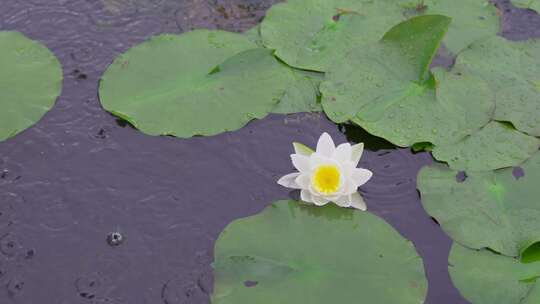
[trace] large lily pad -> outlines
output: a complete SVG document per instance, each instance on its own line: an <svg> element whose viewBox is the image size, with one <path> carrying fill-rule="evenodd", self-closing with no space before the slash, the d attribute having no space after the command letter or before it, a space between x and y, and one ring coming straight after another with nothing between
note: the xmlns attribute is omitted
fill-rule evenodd
<svg viewBox="0 0 540 304"><path fill-rule="evenodd" d="M428 14L441 14L452 18L452 23L444 40L444 46L453 53L456 54L474 42L483 38L495 36L498 32L500 28L500 19L497 8L488 0L424 0L417 9Z"/></svg>
<svg viewBox="0 0 540 304"><path fill-rule="evenodd" d="M513 258L499 255L487 250L472 250L464 247L458 244L454 244L451 250L449 258L449 270L453 283L459 290L461 294L473 304L531 304L540 303L540 280L535 279L540 275L540 262L529 264L524 264Z"/></svg>
<svg viewBox="0 0 540 304"><path fill-rule="evenodd" d="M276 50L276 55L291 66L316 71L326 71L336 59L340 59L353 47L364 46L379 40L387 30L397 23L405 19L402 8L397 1L389 0L368 1L348 0L291 0L275 5L270 9L261 25L261 33L265 46Z"/></svg>
<svg viewBox="0 0 540 304"><path fill-rule="evenodd" d="M103 77L100 88L100 96L103 106L112 113L125 119L143 132L152 135L172 135L180 137L190 137L196 135L211 135L238 129L254 118L262 118L275 107L289 86L297 80L293 70L280 62L272 55L272 51L264 49L250 49L256 46L245 35L216 31L198 30L182 35L161 35L129 50L115 60Z"/></svg>
<svg viewBox="0 0 540 304"><path fill-rule="evenodd" d="M500 37L495 37L475 43L457 57L454 70L464 72L472 72L481 77L488 83L496 95L496 110L494 116L496 120L511 122L517 129L534 136L540 136L540 87L540 40L533 40L522 42L513 42Z"/></svg>
<svg viewBox="0 0 540 304"><path fill-rule="evenodd" d="M482 171L493 170L505 167L517 166L536 152L540 146L540 139L522 133L516 130L511 126L499 122L493 121L485 126L479 131L459 142L447 145L434 146L433 150L433 154L436 159L446 161L452 169L458 170L475 171Z"/></svg>
<svg viewBox="0 0 540 304"><path fill-rule="evenodd" d="M370 47L351 52L341 64L337 65L328 72L326 79L321 85L323 107L329 118L339 123L351 120L373 134L386 139L399 146L409 146L421 142L430 142L436 145L455 142L479 129L489 121L494 105L492 95L486 83L476 77L462 73L450 73L442 69L435 69L431 75L428 68L450 23L450 19L443 16L426 15L413 18L394 27L384 36L381 42Z"/></svg>
<svg viewBox="0 0 540 304"><path fill-rule="evenodd" d="M518 256L532 245L540 240L540 205L538 201L540 190L537 183L540 178L540 153L536 153L533 157L528 160L521 166L525 175L520 178L514 177L512 168L503 169L492 172L475 172L467 173L467 177L462 183L456 179L457 172L449 169L443 165L439 164L423 168L420 172L418 178L418 187L421 193L423 205L427 212L439 222L444 231L450 235L454 240L468 247L477 249L488 248L509 256Z"/></svg>
<svg viewBox="0 0 540 304"><path fill-rule="evenodd" d="M63 75L61 65L55 56L41 43L31 40L19 32L5 31L0 33L0 141L7 139L35 124L47 111L51 109L60 93Z"/></svg>
<svg viewBox="0 0 540 304"><path fill-rule="evenodd" d="M538 13L540 13L540 0L511 0L512 4L516 6L516 7L523 8L531 9L537 12Z"/></svg>
<svg viewBox="0 0 540 304"><path fill-rule="evenodd" d="M423 303L427 289L427 284L422 261L411 242L403 238L389 225L381 219L369 213L328 205L323 207L309 206L293 201L279 201L257 215L235 221L224 230L216 243L214 268L215 284L212 304L233 304L272 303L289 304L308 303L312 304L343 303L378 303L413 304Z"/></svg>

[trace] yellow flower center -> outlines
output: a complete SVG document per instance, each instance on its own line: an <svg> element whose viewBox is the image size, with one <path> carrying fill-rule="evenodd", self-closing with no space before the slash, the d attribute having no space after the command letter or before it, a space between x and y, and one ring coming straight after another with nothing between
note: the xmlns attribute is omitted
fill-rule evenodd
<svg viewBox="0 0 540 304"><path fill-rule="evenodd" d="M336 192L339 190L340 182L340 172L337 166L333 165L322 165L317 168L313 174L312 179L312 184L315 189L319 192L325 194L331 194Z"/></svg>

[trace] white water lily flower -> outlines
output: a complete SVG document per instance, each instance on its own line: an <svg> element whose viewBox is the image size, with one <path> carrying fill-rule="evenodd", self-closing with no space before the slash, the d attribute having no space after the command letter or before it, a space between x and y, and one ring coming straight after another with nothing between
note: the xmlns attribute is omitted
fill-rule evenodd
<svg viewBox="0 0 540 304"><path fill-rule="evenodd" d="M369 170L357 167L363 152L363 143L352 146L348 143L343 143L336 147L329 134L323 133L319 139L315 151L301 144L294 143L295 153L291 155L293 165L299 172L292 173L284 176L278 180L278 184L292 189L301 189L301 200L320 206L333 202L342 207L352 207L362 210L366 210L366 204L356 189L367 182L374 174Z"/></svg>

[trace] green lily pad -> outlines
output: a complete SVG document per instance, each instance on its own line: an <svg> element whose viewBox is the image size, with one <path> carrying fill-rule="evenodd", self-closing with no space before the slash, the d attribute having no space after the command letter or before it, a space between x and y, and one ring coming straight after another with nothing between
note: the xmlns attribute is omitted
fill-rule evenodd
<svg viewBox="0 0 540 304"><path fill-rule="evenodd" d="M243 35L219 31L197 30L183 35L161 35L131 49L117 58L104 75L100 87L100 96L102 104L106 110L126 120L143 132L152 135L173 135L179 137L190 137L196 135L211 135L238 129L254 118L262 118L273 110L287 90L296 80L295 71L275 59L271 50L261 49L253 49L256 45Z"/></svg>
<svg viewBox="0 0 540 304"><path fill-rule="evenodd" d="M285 114L304 112L318 112L322 111L322 107L320 103L319 85L324 77L323 73L300 70L294 70L293 75L295 79L287 89L280 101L272 111L272 113ZM245 34L248 38L260 47L263 47L262 38L260 35L260 24L243 33Z"/></svg>
<svg viewBox="0 0 540 304"><path fill-rule="evenodd" d="M259 47L264 47L263 43L262 42L262 38L260 35L260 24L259 24L244 32L244 34L248 39L254 43Z"/></svg>
<svg viewBox="0 0 540 304"><path fill-rule="evenodd" d="M326 80L321 85L323 107L328 117L338 123L350 120L372 134L383 138L399 146L416 146L420 143L433 145L434 155L438 160L448 162L453 169L468 170L490 170L519 164L528 158L540 145L538 139L503 126L494 120L500 119L500 108L495 109L496 98L490 85L482 76L470 69L462 67L448 71L438 67L429 72L429 67L449 24L447 16L425 15L410 19L392 28L377 45L351 52L343 62L327 72ZM537 119L539 110L529 115L531 119Z"/></svg>
<svg viewBox="0 0 540 304"><path fill-rule="evenodd" d="M474 42L483 38L495 36L498 32L500 28L500 20L497 8L488 0L423 0L424 7L422 11L428 14L438 14L447 16L452 18L452 23L443 42L447 49L456 54Z"/></svg>
<svg viewBox="0 0 540 304"><path fill-rule="evenodd" d="M540 0L511 0L512 4L517 7L522 8L532 9L538 13L540 13Z"/></svg>
<svg viewBox="0 0 540 304"><path fill-rule="evenodd" d="M370 44L379 40L387 30L397 23L405 19L402 7L395 1L388 0L368 1L346 0L291 0L284 3L276 4L269 10L261 25L261 36L266 47L276 50L276 55L291 66L304 69L318 71L326 71L336 59L340 59L353 47Z"/></svg>
<svg viewBox="0 0 540 304"><path fill-rule="evenodd" d="M0 31L0 109L0 141L7 139L30 127L40 120L43 115L52 108L61 90L63 76L61 64L51 51L47 47L36 41L31 40L19 32L5 31Z"/></svg>
<svg viewBox="0 0 540 304"><path fill-rule="evenodd" d="M488 83L496 95L496 110L494 116L495 120L511 122L518 130L534 136L540 136L540 87L540 40L533 40L522 42L513 42L500 37L495 37L474 43L457 57L454 70L472 72L481 77Z"/></svg>
<svg viewBox="0 0 540 304"><path fill-rule="evenodd" d="M493 170L505 167L517 166L530 157L540 148L540 139L522 133L516 130L512 127L495 121L491 121L479 131L459 142L447 145L434 146L433 155L436 159L447 162L451 168L456 170L477 171L482 171Z"/></svg>
<svg viewBox="0 0 540 304"><path fill-rule="evenodd" d="M540 303L540 280L537 279L534 283L534 285L530 288L528 293L524 299L519 303L522 304L533 304Z"/></svg>
<svg viewBox="0 0 540 304"><path fill-rule="evenodd" d="M467 172L467 178L462 182L457 181L456 176L457 172L439 164L423 168L420 172L418 178L418 188L421 193L423 205L427 212L439 222L444 231L456 241L468 247L477 249L488 248L509 256L518 256L532 245L540 241L540 206L538 199L540 192L538 185L540 178L540 153L536 153L531 158L521 165L525 175L520 178L514 177L511 168L487 172Z"/></svg>
<svg viewBox="0 0 540 304"><path fill-rule="evenodd" d="M435 15L439 14L454 18L444 43L454 54L479 39L495 35L500 28L497 8L486 0L463 0L459 1L437 0L407 0L393 1L389 0L367 1L343 0L291 0L272 7L261 25L261 33L265 46L276 50L276 55L293 67L318 71L327 71L346 54L354 48L368 47L379 40L388 29L412 15L425 14Z"/></svg>
<svg viewBox="0 0 540 304"><path fill-rule="evenodd" d="M427 292L427 285L422 261L411 242L405 239L383 220L369 213L329 205L322 207L307 205L294 201L278 201L257 215L235 221L226 227L216 242L214 269L215 283L212 304L233 304L272 303L289 304L308 303L312 304L343 303L356 303L360 300L366 303L377 303L414 304L423 303Z"/></svg>
<svg viewBox="0 0 540 304"><path fill-rule="evenodd" d="M473 304L537 304L540 299L540 280L535 279L540 275L540 262L529 264L524 264L513 258L500 255L487 250L472 250L464 247L458 244L454 244L451 250L449 258L449 272L453 282L463 296Z"/></svg>
<svg viewBox="0 0 540 304"><path fill-rule="evenodd" d="M342 63L330 70L321 86L323 108L328 117L335 122L340 123L351 120L372 134L383 138L399 146L410 146L422 142L429 142L435 145L456 142L479 129L489 121L494 106L493 97L487 85L481 79L464 73L451 73L439 68L429 72L429 66L450 23L450 19L443 16L426 15L413 18L394 27L385 35L381 42L369 48L361 49L351 52Z"/></svg>
<svg viewBox="0 0 540 304"><path fill-rule="evenodd" d="M322 106L320 102L319 86L324 76L322 73L298 70L294 70L293 75L295 79L288 88L278 104L272 111L273 113L286 114L304 112L318 112L322 111Z"/></svg>

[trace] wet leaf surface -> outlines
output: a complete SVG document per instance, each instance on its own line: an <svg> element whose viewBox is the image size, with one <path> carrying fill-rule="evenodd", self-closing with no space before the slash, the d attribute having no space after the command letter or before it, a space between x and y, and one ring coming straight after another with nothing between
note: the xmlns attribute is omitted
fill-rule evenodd
<svg viewBox="0 0 540 304"><path fill-rule="evenodd" d="M491 89L496 93L496 109L493 119L511 122L518 130L534 136L540 136L540 87L540 40L533 40L518 42L509 41L500 37L496 37L475 43L457 57L454 69L458 71L465 71L474 73L489 83Z"/></svg>
<svg viewBox="0 0 540 304"><path fill-rule="evenodd" d="M480 249L485 247L509 256L517 257L530 246L540 241L540 225L537 220L540 215L540 208L537 202L540 193L536 183L540 177L540 152L536 154L521 165L525 175L519 179L514 176L511 168L490 172L476 173L467 171L467 178L461 182L455 180L457 172L439 164L422 169L418 178L418 187L421 193L423 205L427 212L439 222L441 226L455 241L471 248Z"/></svg>
<svg viewBox="0 0 540 304"><path fill-rule="evenodd" d="M472 43L486 37L493 37L500 31L500 21L499 13L495 5L488 0L459 0L455 1L439 0L426 0L421 3L426 7L421 11L426 14L441 14L452 18L452 22L443 43L447 49L456 54L466 48Z"/></svg>
<svg viewBox="0 0 540 304"><path fill-rule="evenodd" d="M329 205L324 207L308 206L295 201L278 201L257 215L236 221L227 226L216 242L214 267L215 283L212 304L241 303L260 303L269 299L281 303L327 303L332 300L341 303L349 303L359 300L374 303L422 303L428 289L422 261L411 242L405 239L383 220L369 213ZM244 282L258 282L249 286Z"/></svg>
<svg viewBox="0 0 540 304"><path fill-rule="evenodd" d="M481 52L474 53L475 59L466 54L475 46L463 52L465 60L459 57L456 66L449 71L438 67L428 70L441 41L450 23L438 28L436 16L425 15L411 19L395 27L385 35L381 42L368 49L359 49L346 57L342 63L329 71L321 86L323 106L326 114L334 121L340 123L349 120L361 126L372 134L382 137L397 145L418 147L421 143L433 145L433 154L438 160L446 162L455 170L485 171L518 165L530 157L540 146L540 140L495 120L516 122L516 126L525 125L532 127L538 119L537 99L540 94L536 89L511 86L502 83L516 83L517 75L504 72L505 63L498 67L495 61L479 64L483 60ZM524 69L533 80L537 77L534 72L539 61L533 58L536 53L529 51L523 60L511 56L505 60L513 62ZM498 46L481 48L499 52ZM505 80L494 85L493 79ZM495 88L506 88L499 94ZM520 100L515 94L526 94ZM490 40L503 40L503 38L490 38ZM536 46L532 41L529 45Z"/></svg>
<svg viewBox="0 0 540 304"><path fill-rule="evenodd" d="M450 16L453 20L444 43L451 52L456 54L473 42L485 37L495 36L499 32L500 24L498 10L487 0L467 0L457 1L431 0L426 1L410 0L391 1L311 0L294 0L272 7L261 26L261 33L264 45L276 50L276 55L293 67L318 71L327 71L345 55L352 50L369 46L380 39L390 28L412 16L427 14Z"/></svg>
<svg viewBox="0 0 540 304"><path fill-rule="evenodd" d="M327 73L326 79L321 86L325 112L335 123L351 120L372 134L382 137L399 146L411 146L416 143L430 142L436 145L457 141L470 134L488 122L494 106L491 94L486 84L477 78L461 74L454 74L439 68L434 70L432 74L428 69L451 20L442 16L422 16L414 18L395 27L377 44L367 50L361 49L350 54L341 64ZM408 39L413 34L418 39Z"/></svg>
<svg viewBox="0 0 540 304"><path fill-rule="evenodd" d="M362 45L366 46L379 40L388 29L405 18L402 12L403 8L395 1L386 0L378 1L331 0L294 0L275 5L270 9L261 25L261 35L265 46L276 50L276 55L291 66L303 69L318 71L325 71L331 67L335 61L339 60L353 48Z"/></svg>
<svg viewBox="0 0 540 304"><path fill-rule="evenodd" d="M522 133L516 130L512 127L495 121L492 121L486 125L482 129L461 141L453 144L436 146L433 150L434 157L439 160L446 161L452 169L458 170L475 171L484 171L520 165L524 161L531 157L540 148L540 139Z"/></svg>

